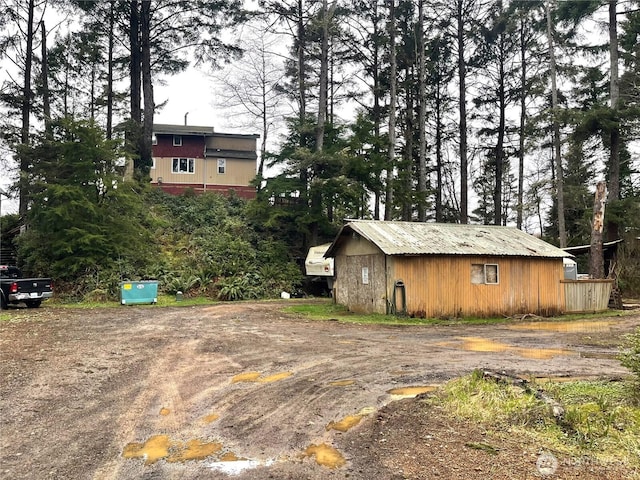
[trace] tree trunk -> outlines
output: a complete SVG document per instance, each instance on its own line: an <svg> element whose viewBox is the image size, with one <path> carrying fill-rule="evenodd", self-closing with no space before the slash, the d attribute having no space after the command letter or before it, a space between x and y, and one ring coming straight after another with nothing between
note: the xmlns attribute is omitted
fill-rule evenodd
<svg viewBox="0 0 640 480"><path fill-rule="evenodd" d="M619 92L618 51L617 19L616 14L617 0L609 0L609 37L610 59L610 106L618 122ZM609 181L609 204L615 204L620 198L620 145L621 141L619 124L615 124L611 129L610 138ZM607 237L611 241L619 239L619 226L617 221L613 218L607 222Z"/></svg>
<svg viewBox="0 0 640 480"><path fill-rule="evenodd" d="M389 0L389 40L390 62L390 75L389 79L390 83L389 117L388 148L388 160L386 172L385 211L384 220L390 220L393 218L393 210L394 198L393 183L395 163L396 121L396 78L397 72L396 49L396 37L395 4L395 0Z"/></svg>
<svg viewBox="0 0 640 480"><path fill-rule="evenodd" d="M380 74L379 41L380 33L378 29L378 1L374 2L373 29L373 45L372 60L373 82L373 120L374 138L379 139L381 135L381 127L382 119L380 103L381 94L380 79ZM381 191L380 187L376 185L374 196L374 212L373 216L374 220L380 220L380 211ZM382 182L381 173L378 169L378 159L381 154L379 142L376 141L374 148L374 156L376 163L376 169L377 181Z"/></svg>
<svg viewBox="0 0 640 480"><path fill-rule="evenodd" d="M113 108L114 97L113 92L113 76L114 64L113 60L114 48L114 3L110 1L109 8L109 21L108 44L108 55L106 96L107 100L106 138L110 140L112 138Z"/></svg>
<svg viewBox="0 0 640 480"><path fill-rule="evenodd" d="M327 4L327 0L322 0L322 9L321 13L322 17L321 43L319 88L318 107L318 115L316 129L316 152L321 153L323 150L324 136L327 117L328 81L328 69L329 65L328 50L328 24L330 20Z"/></svg>
<svg viewBox="0 0 640 480"><path fill-rule="evenodd" d="M603 250L603 232L604 226L605 204L607 194L606 183L601 181L597 183L594 201L593 212L592 230L590 252L590 276L595 279L605 278Z"/></svg>
<svg viewBox="0 0 640 480"><path fill-rule="evenodd" d="M494 206L494 225L502 225L502 195L503 183L504 161L504 142L506 123L506 100L504 62L504 38L501 34L499 41L499 56L498 60L499 64L498 95L499 121L497 135L498 135L495 152L495 183L493 196Z"/></svg>
<svg viewBox="0 0 640 480"><path fill-rule="evenodd" d="M41 35L41 52L42 60L41 77L43 93L42 92L43 100L43 110L45 130L45 134L50 137L51 133L51 120L50 97L48 78L48 58L45 21L40 21Z"/></svg>
<svg viewBox="0 0 640 480"><path fill-rule="evenodd" d="M304 50L306 38L303 14L303 0L298 0L297 6L298 10L297 28L298 42L297 53L298 75L299 110L299 117L301 126L305 119L306 113L306 96L305 73L305 50Z"/></svg>
<svg viewBox="0 0 640 480"><path fill-rule="evenodd" d="M418 197L417 201L418 211L418 219L421 223L426 221L427 172L426 163L426 106L427 102L426 91L426 70L425 47L423 27L424 19L424 0L418 0L418 25L417 32L418 38L416 44L418 49L419 103L419 116L418 120L419 136L419 154L418 177Z"/></svg>
<svg viewBox="0 0 640 480"><path fill-rule="evenodd" d="M262 188L262 180L264 176L264 167L267 148L267 142L269 126L267 92L267 88L266 71L267 73L266 53L264 48L261 48L261 54L262 72L264 72L264 81L261 81L260 85L261 89L261 111L262 133L260 152L260 158L258 170L258 176L259 182L257 186L258 193ZM262 43L262 47L264 47L264 43Z"/></svg>
<svg viewBox="0 0 640 480"><path fill-rule="evenodd" d="M443 133L442 116L442 98L439 72L438 72L435 94L435 119L436 123L435 142L436 170L435 208L435 214L436 222L443 222L443 197L442 193L443 189L443 167L442 140Z"/></svg>
<svg viewBox="0 0 640 480"><path fill-rule="evenodd" d="M327 120L328 94L329 54L329 23L331 19L331 13L328 8L327 4L327 0L323 0L321 14L322 18L321 41L320 73L319 84L318 111L318 115L315 134L316 136L316 153L319 157L323 155L324 145L325 125ZM311 199L311 211L314 212L314 219L318 216L322 207L322 192L317 187L313 191ZM318 221L314 220L310 225L311 245L316 245L318 242ZM316 178L321 173L317 164L314 167ZM333 4L332 9L336 6ZM331 217L332 213L327 216Z"/></svg>
<svg viewBox="0 0 640 480"><path fill-rule="evenodd" d="M151 70L151 42L150 38L151 22L151 2L143 1L141 9L141 55L142 81L144 100L144 112L143 133L140 140L140 166L138 174L143 182L147 179L152 162L152 143L153 127L155 107L153 89Z"/></svg>
<svg viewBox="0 0 640 480"><path fill-rule="evenodd" d="M525 32L526 26L524 15L520 20L519 28L520 32L520 85L521 83L520 102L519 139L518 166L518 181L517 204L517 218L516 223L518 229L522 229L523 225L524 201L524 170L525 148L525 132L527 120L526 104L527 94L526 86L527 78L527 69L528 65L527 58L527 46L525 40Z"/></svg>
<svg viewBox="0 0 640 480"><path fill-rule="evenodd" d="M466 89L466 64L464 56L465 48L464 17L463 6L464 0L458 0L456 5L457 39L458 70L459 88L459 108L460 164L460 223L464 224L468 223L468 168L467 135Z"/></svg>
<svg viewBox="0 0 640 480"><path fill-rule="evenodd" d="M559 241L560 247L563 248L567 246L564 205L564 183L562 161L561 157L560 128L558 118L558 100L556 62L554 48L555 43L551 12L551 1L546 2L547 30L551 79L552 99L553 135L554 157L556 169L556 188Z"/></svg>
<svg viewBox="0 0 640 480"><path fill-rule="evenodd" d="M131 118L137 129L142 121L141 100L141 56L140 33L140 17L139 4L138 0L132 0L130 3L130 23L129 27L130 53L130 87L131 93L130 102Z"/></svg>
<svg viewBox="0 0 640 480"><path fill-rule="evenodd" d="M413 199L414 185L413 171L414 173L414 159L413 155L414 149L415 115L415 101L414 92L412 87L415 82L415 76L411 67L407 67L405 77L404 91L406 96L404 112L405 119L404 142L404 146L403 157L401 163L405 166L398 169L398 184L403 185L401 197L400 195L401 217L402 221L411 221L414 204ZM396 201L398 200L396 195Z"/></svg>
<svg viewBox="0 0 640 480"><path fill-rule="evenodd" d="M138 171L141 163L142 153L140 150L142 135L142 113L141 63L140 20L139 0L133 0L129 2L130 7L129 30L130 54L130 108L131 124L127 133L129 142L133 149L134 158L133 163L133 168L128 167L125 175L129 178L133 178L134 171Z"/></svg>
<svg viewBox="0 0 640 480"><path fill-rule="evenodd" d="M31 88L31 74L33 58L33 42L34 30L33 26L35 5L33 0L29 0L28 8L27 29L24 74L23 92L21 111L22 122L21 127L21 143L27 146L30 142L29 130L30 126L31 102L32 93ZM28 198L28 193L27 176L30 165L28 159L24 155L20 157L20 179L19 183L20 187L19 200L19 214L23 219L27 212Z"/></svg>

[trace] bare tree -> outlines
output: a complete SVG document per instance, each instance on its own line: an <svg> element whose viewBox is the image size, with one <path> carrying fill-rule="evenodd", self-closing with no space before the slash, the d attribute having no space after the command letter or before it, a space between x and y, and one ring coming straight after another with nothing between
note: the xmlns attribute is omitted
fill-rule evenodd
<svg viewBox="0 0 640 480"><path fill-rule="evenodd" d="M237 114L242 121L242 126L251 127L260 124L261 135L260 158L257 174L261 179L264 175L266 154L272 131L277 128L283 117L284 97L278 89L285 76L282 57L279 51L281 40L269 32L270 23L263 17L245 28L241 36L245 51L241 61L235 63L215 76L216 83L222 86L216 92L221 107L226 108Z"/></svg>

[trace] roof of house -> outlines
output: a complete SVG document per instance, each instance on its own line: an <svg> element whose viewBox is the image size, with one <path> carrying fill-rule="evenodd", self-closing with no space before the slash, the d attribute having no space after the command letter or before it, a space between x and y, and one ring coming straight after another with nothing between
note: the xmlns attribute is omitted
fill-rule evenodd
<svg viewBox="0 0 640 480"><path fill-rule="evenodd" d="M191 135L209 135L214 133L214 127L208 126L177 125L165 124L155 124L154 122L153 129L154 133L159 134Z"/></svg>
<svg viewBox="0 0 640 480"><path fill-rule="evenodd" d="M334 256L344 237L350 233L355 232L374 244L386 255L470 255L556 258L571 257L572 255L542 240L513 227L474 225L364 220L349 220L341 229L325 256L329 257Z"/></svg>
<svg viewBox="0 0 640 480"><path fill-rule="evenodd" d="M211 137L243 138L259 138L261 135L253 134L243 134L231 133L215 132L214 127L210 126L177 125L170 124L154 124L153 129L155 134L187 135L195 135Z"/></svg>
<svg viewBox="0 0 640 480"><path fill-rule="evenodd" d="M211 157L216 158L226 158L257 160L257 153L253 150L232 150L228 149L206 148L204 154L207 158Z"/></svg>

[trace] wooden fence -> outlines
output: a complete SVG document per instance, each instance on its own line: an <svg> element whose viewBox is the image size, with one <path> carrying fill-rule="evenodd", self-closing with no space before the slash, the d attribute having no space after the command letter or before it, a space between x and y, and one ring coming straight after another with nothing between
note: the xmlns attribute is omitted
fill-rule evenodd
<svg viewBox="0 0 640 480"><path fill-rule="evenodd" d="M587 280L560 280L564 287L565 297L565 312L569 313L576 312L595 312L607 310L614 280L608 279L589 279Z"/></svg>

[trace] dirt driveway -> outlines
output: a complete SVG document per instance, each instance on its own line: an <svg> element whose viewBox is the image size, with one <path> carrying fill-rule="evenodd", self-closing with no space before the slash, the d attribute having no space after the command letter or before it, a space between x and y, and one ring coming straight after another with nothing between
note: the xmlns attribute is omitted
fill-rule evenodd
<svg viewBox="0 0 640 480"><path fill-rule="evenodd" d="M629 373L614 358L620 335L640 324L640 315L563 324L517 321L510 325L477 326L397 327L341 324L331 321L315 322L282 313L282 303L242 303L182 308L133 307L93 310L73 310L47 307L37 310L11 310L11 320L0 323L0 477L10 479L215 479L434 478L477 478L465 471L459 477L415 468L425 459L406 457L402 462L384 461L384 424L393 417L407 428L416 426L414 400L396 401L404 394L414 395L478 368L529 376L616 377ZM535 478L535 455L524 464L525 476L506 470L505 477L486 475L476 468L478 478ZM386 434L395 444L405 441L405 454L417 442L430 443L407 430L405 440ZM455 463L455 451L444 462Z"/></svg>

